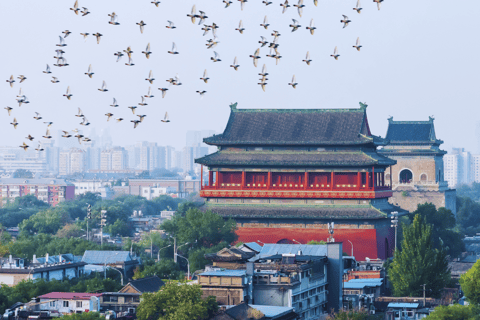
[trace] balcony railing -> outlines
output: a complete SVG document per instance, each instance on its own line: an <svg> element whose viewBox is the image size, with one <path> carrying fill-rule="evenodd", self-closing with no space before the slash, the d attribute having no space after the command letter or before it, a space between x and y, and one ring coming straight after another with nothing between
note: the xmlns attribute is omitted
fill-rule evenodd
<svg viewBox="0 0 480 320"><path fill-rule="evenodd" d="M336 184L332 186L331 184L311 184L306 186L303 184L272 184L270 187L266 184L245 184L243 187L241 184L227 183L222 183L217 187L215 183L210 185L206 184L201 187L201 190L267 190L280 191L284 190L289 191L293 190L300 191L304 190L311 191L376 191L391 190L391 186L383 186L367 187L366 185L348 184Z"/></svg>

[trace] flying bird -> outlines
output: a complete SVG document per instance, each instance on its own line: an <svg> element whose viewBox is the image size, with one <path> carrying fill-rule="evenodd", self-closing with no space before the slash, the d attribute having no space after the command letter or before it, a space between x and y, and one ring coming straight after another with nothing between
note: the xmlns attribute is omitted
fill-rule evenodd
<svg viewBox="0 0 480 320"><path fill-rule="evenodd" d="M146 98L153 98L154 97L151 93L151 87L149 87L148 92L146 95L143 96Z"/></svg>
<svg viewBox="0 0 480 320"><path fill-rule="evenodd" d="M136 110L137 106L130 106L127 108L131 109L132 113L135 114L135 108Z"/></svg>
<svg viewBox="0 0 480 320"><path fill-rule="evenodd" d="M283 15L290 6L288 3L288 0L287 0L282 4L279 5L283 7L282 12Z"/></svg>
<svg viewBox="0 0 480 320"><path fill-rule="evenodd" d="M217 62L221 61L220 56L217 52L214 51L214 57L211 57L211 59L213 62Z"/></svg>
<svg viewBox="0 0 480 320"><path fill-rule="evenodd" d="M133 59L131 58L130 57L128 63L125 63L125 65L129 66L133 66L136 64L133 63Z"/></svg>
<svg viewBox="0 0 480 320"><path fill-rule="evenodd" d="M73 96L70 92L70 88L68 85L67 89L66 94L62 95L66 97L67 97L68 100L71 100L72 95Z"/></svg>
<svg viewBox="0 0 480 320"><path fill-rule="evenodd" d="M105 81L103 81L102 86L102 87L98 89L98 90L102 92L106 92L108 91L107 86Z"/></svg>
<svg viewBox="0 0 480 320"><path fill-rule="evenodd" d="M264 19L263 23L259 25L265 28L266 29L268 29L268 27L270 24L268 22L267 16L265 16Z"/></svg>
<svg viewBox="0 0 480 320"><path fill-rule="evenodd" d="M208 33L211 29L208 25L204 25L204 27L200 29L204 31L203 36L207 35Z"/></svg>
<svg viewBox="0 0 480 320"><path fill-rule="evenodd" d="M267 6L273 3L270 1L264 0L261 2Z"/></svg>
<svg viewBox="0 0 480 320"><path fill-rule="evenodd" d="M308 65L310 65L311 61L309 51L307 51L306 56L307 57L303 60L301 61L304 62Z"/></svg>
<svg viewBox="0 0 480 320"><path fill-rule="evenodd" d="M79 34L83 36L85 41L87 40L88 35L91 35L88 33L81 33Z"/></svg>
<svg viewBox="0 0 480 320"><path fill-rule="evenodd" d="M266 78L266 77L268 74L266 64L264 64L262 68L261 74L260 72L259 75L262 76L262 78Z"/></svg>
<svg viewBox="0 0 480 320"><path fill-rule="evenodd" d="M8 82L10 85L10 87L13 87L13 83L15 82L14 77L12 74L10 78L8 78L10 79L5 81Z"/></svg>
<svg viewBox="0 0 480 320"><path fill-rule="evenodd" d="M26 152L29 147L24 141L23 144L20 146L19 147L24 149Z"/></svg>
<svg viewBox="0 0 480 320"><path fill-rule="evenodd" d="M115 114L110 113L106 113L105 116L107 116L107 121L111 120L109 119Z"/></svg>
<svg viewBox="0 0 480 320"><path fill-rule="evenodd" d="M166 123L170 122L168 114L168 112L166 112L163 120L160 121Z"/></svg>
<svg viewBox="0 0 480 320"><path fill-rule="evenodd" d="M15 119L17 118L14 118L12 123L9 124L13 125L13 126L15 130L18 124L17 120Z"/></svg>
<svg viewBox="0 0 480 320"><path fill-rule="evenodd" d="M356 11L360 14L362 12L360 11L364 9L360 7L362 6L361 5L360 0L358 0L355 8L352 9Z"/></svg>
<svg viewBox="0 0 480 320"><path fill-rule="evenodd" d="M143 96L142 94L141 99L142 100L141 103L138 104L141 106L147 106L148 104L146 102L145 98Z"/></svg>
<svg viewBox="0 0 480 320"><path fill-rule="evenodd" d="M120 23L118 21L118 17L115 12L112 12L112 14L108 14L111 18L109 22L107 23L114 25L120 25Z"/></svg>
<svg viewBox="0 0 480 320"><path fill-rule="evenodd" d="M170 90L167 88L158 88L158 90L162 91L162 98L164 98L166 94L166 91Z"/></svg>
<svg viewBox="0 0 480 320"><path fill-rule="evenodd" d="M377 3L377 7L379 11L381 8L381 3L385 0L374 0L372 1Z"/></svg>
<svg viewBox="0 0 480 320"><path fill-rule="evenodd" d="M35 111L36 116L32 118L36 119L34 120L39 120L43 118L41 117L40 113L36 112Z"/></svg>
<svg viewBox="0 0 480 320"><path fill-rule="evenodd" d="M47 128L46 133L44 136L41 136L46 139L51 139L52 137L50 134L49 128Z"/></svg>
<svg viewBox="0 0 480 320"><path fill-rule="evenodd" d="M121 59L124 55L121 51L119 51L113 54L116 56L117 56L117 58L116 62L120 61Z"/></svg>
<svg viewBox="0 0 480 320"><path fill-rule="evenodd" d="M79 124L82 125L86 126L90 125L90 123L86 117L84 115L82 122Z"/></svg>
<svg viewBox="0 0 480 320"><path fill-rule="evenodd" d="M128 57L131 58L131 54L134 52L131 50L131 46L128 46L127 49L123 50L123 52L127 53Z"/></svg>
<svg viewBox="0 0 480 320"><path fill-rule="evenodd" d="M209 78L210 79L207 74L207 70L205 68L204 72L203 77L200 78L200 80L202 80L206 83L208 83Z"/></svg>
<svg viewBox="0 0 480 320"><path fill-rule="evenodd" d="M239 66L237 62L237 57L235 57L232 65L229 66L233 68L236 70L237 72L239 67Z"/></svg>
<svg viewBox="0 0 480 320"><path fill-rule="evenodd" d="M223 0L223 3L225 3L225 8L228 8L232 3L232 1L228 0Z"/></svg>
<svg viewBox="0 0 480 320"><path fill-rule="evenodd" d="M141 34L143 34L144 28L145 24L146 25L142 19L139 23L135 23L138 25L139 25Z"/></svg>
<svg viewBox="0 0 480 320"><path fill-rule="evenodd" d="M297 31L300 26L301 28L301 25L299 25L297 20L293 19L292 18L293 23L288 26L291 27L292 27L292 32L296 31L296 29Z"/></svg>
<svg viewBox="0 0 480 320"><path fill-rule="evenodd" d="M298 13L301 18L303 13L303 8L306 6L303 4L303 0L299 0L298 3L299 4L294 4L294 7L297 7Z"/></svg>
<svg viewBox="0 0 480 320"><path fill-rule="evenodd" d="M41 141L40 143L39 141L38 146L35 150L40 152L45 150L42 148L41 147Z"/></svg>
<svg viewBox="0 0 480 320"><path fill-rule="evenodd" d="M153 81L156 79L153 77L153 73L151 69L148 76L149 77L144 80L146 80L151 84L153 84Z"/></svg>
<svg viewBox="0 0 480 320"><path fill-rule="evenodd" d="M159 1L152 1L151 3L155 5L157 8L161 2Z"/></svg>
<svg viewBox="0 0 480 320"><path fill-rule="evenodd" d="M239 27L234 30L241 32L239 33L242 34L244 33L242 32L246 29L243 27L243 23L242 20L240 20L239 25Z"/></svg>
<svg viewBox="0 0 480 320"><path fill-rule="evenodd" d="M54 123L52 122L44 122L44 124L46 124L48 128L52 126L51 125Z"/></svg>
<svg viewBox="0 0 480 320"><path fill-rule="evenodd" d="M51 82L54 83L59 83L60 82L57 77L52 76L52 78Z"/></svg>
<svg viewBox="0 0 480 320"><path fill-rule="evenodd" d="M312 18L310 22L310 26L307 26L306 29L310 31L311 35L314 35L314 32L316 28L314 25L314 19Z"/></svg>
<svg viewBox="0 0 480 320"><path fill-rule="evenodd" d="M34 137L29 134L26 138L27 139L30 141L33 141L34 139Z"/></svg>
<svg viewBox="0 0 480 320"><path fill-rule="evenodd" d="M341 19L340 22L344 24L343 28L344 28L351 22L346 15L342 15L343 17L342 21Z"/></svg>
<svg viewBox="0 0 480 320"><path fill-rule="evenodd" d="M62 31L63 35L64 33L64 38L69 37L67 36L71 34L72 33L68 30Z"/></svg>
<svg viewBox="0 0 480 320"><path fill-rule="evenodd" d="M173 42L172 45L172 50L170 51L168 51L168 53L172 54L176 55L174 54L179 54L179 51L178 53L177 48L175 42Z"/></svg>
<svg viewBox="0 0 480 320"><path fill-rule="evenodd" d="M253 63L255 67L257 67L257 63L259 58L262 58L259 56L260 52L260 48L257 48L253 55L248 56L252 58L253 58Z"/></svg>
<svg viewBox="0 0 480 320"><path fill-rule="evenodd" d="M77 115L74 116L78 117L84 117L84 115L81 109L79 108L78 107L78 111Z"/></svg>
<svg viewBox="0 0 480 320"><path fill-rule="evenodd" d="M268 41L267 40L264 36L261 36L261 40L259 42L261 45L261 47L265 47L263 46L267 45Z"/></svg>
<svg viewBox="0 0 480 320"><path fill-rule="evenodd" d="M291 85L295 90L297 88L295 87L299 84L296 82L296 78L295 75L293 75L292 80L292 82L287 85Z"/></svg>
<svg viewBox="0 0 480 320"><path fill-rule="evenodd" d="M148 115L137 115L137 117L139 117L140 122L143 122L144 118Z"/></svg>
<svg viewBox="0 0 480 320"><path fill-rule="evenodd" d="M90 78L92 78L92 77L94 73L92 72L92 68L91 64L90 64L86 73L84 74L86 75Z"/></svg>
<svg viewBox="0 0 480 320"><path fill-rule="evenodd" d="M198 16L196 12L196 7L194 4L191 10L191 14L187 14L187 16L191 18L192 23L195 24L196 19Z"/></svg>
<svg viewBox="0 0 480 320"><path fill-rule="evenodd" d="M166 26L166 28L173 29L177 28L176 27L172 21L167 20L167 21L169 24L170 25Z"/></svg>
<svg viewBox="0 0 480 320"><path fill-rule="evenodd" d="M46 68L45 72L44 70L43 73L50 74L51 72L50 67L47 63Z"/></svg>
<svg viewBox="0 0 480 320"><path fill-rule="evenodd" d="M359 37L357 37L356 44L357 45L352 46L358 50L356 51L360 51L360 50L362 46L360 45L360 41Z"/></svg>
<svg viewBox="0 0 480 320"><path fill-rule="evenodd" d="M175 77L174 82L172 84L176 86L182 85L182 84L179 77L178 72Z"/></svg>
<svg viewBox="0 0 480 320"><path fill-rule="evenodd" d="M97 41L97 44L99 44L102 36L104 35L98 32L96 33L94 33L93 36L95 36Z"/></svg>
<svg viewBox="0 0 480 320"><path fill-rule="evenodd" d="M3 109L7 110L9 116L11 116L11 110L14 108L12 108L8 106Z"/></svg>
<svg viewBox="0 0 480 320"><path fill-rule="evenodd" d="M123 118L117 118L115 119L117 122L118 123L124 120Z"/></svg>
<svg viewBox="0 0 480 320"><path fill-rule="evenodd" d="M335 58L335 60L338 60L338 57L340 56L338 53L337 45L334 50L334 52L331 56Z"/></svg>
<svg viewBox="0 0 480 320"><path fill-rule="evenodd" d="M81 7L85 10L79 12L83 13L82 14L82 16L85 16L91 13L87 10L89 9L85 7Z"/></svg>
<svg viewBox="0 0 480 320"><path fill-rule="evenodd" d="M197 91L195 92L199 93L201 98L203 98L204 94L208 91L202 90L204 91Z"/></svg>
<svg viewBox="0 0 480 320"><path fill-rule="evenodd" d="M262 81L257 84L260 85L263 91L265 92L266 86L267 84L264 79L259 79Z"/></svg>
<svg viewBox="0 0 480 320"><path fill-rule="evenodd" d="M145 54L147 59L149 59L151 53L152 55L152 52L150 50L150 43L148 43L145 51L142 51L143 54Z"/></svg>
<svg viewBox="0 0 480 320"><path fill-rule="evenodd" d="M113 101L112 105L109 106L114 107L119 107L118 103L117 105L117 100L114 98L113 97Z"/></svg>
<svg viewBox="0 0 480 320"><path fill-rule="evenodd" d="M243 11L245 4L247 1L248 0L237 0L239 1L241 6L241 10Z"/></svg>
<svg viewBox="0 0 480 320"><path fill-rule="evenodd" d="M76 0L72 9L71 7L70 10L73 10L76 15L78 15L78 13L80 10L78 7L78 0Z"/></svg>
<svg viewBox="0 0 480 320"><path fill-rule="evenodd" d="M60 43L55 46L63 47L67 46L65 43L64 37L63 39L60 35L59 37L60 41Z"/></svg>
<svg viewBox="0 0 480 320"><path fill-rule="evenodd" d="M23 75L18 75L20 76L16 78L20 80L19 84L20 83L24 82L27 78Z"/></svg>
<svg viewBox="0 0 480 320"><path fill-rule="evenodd" d="M205 12L204 12L200 10L199 9L200 14L197 17L200 19L198 25L199 25L203 24L208 17L209 16L206 16Z"/></svg>
<svg viewBox="0 0 480 320"><path fill-rule="evenodd" d="M131 121L134 125L134 130L137 126L137 125L142 121L138 120L130 120L130 123Z"/></svg>

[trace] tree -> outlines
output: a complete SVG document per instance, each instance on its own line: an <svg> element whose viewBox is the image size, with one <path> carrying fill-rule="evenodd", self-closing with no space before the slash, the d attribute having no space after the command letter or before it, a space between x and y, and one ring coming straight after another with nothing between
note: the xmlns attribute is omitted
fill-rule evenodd
<svg viewBox="0 0 480 320"><path fill-rule="evenodd" d="M457 197L457 221L460 228L462 232L470 236L474 236L478 232L480 232L480 203L479 203L468 197Z"/></svg>
<svg viewBox="0 0 480 320"><path fill-rule="evenodd" d="M394 258L389 271L390 279L392 283L395 296L409 296L418 297L423 294L423 290L420 285L426 284L426 292L427 296L439 297L442 290L450 277L450 273L445 250L434 248L432 237L432 230L431 226L425 223L421 216L417 214L414 219L412 224L404 229L403 234L404 238L401 251L396 251Z"/></svg>
<svg viewBox="0 0 480 320"><path fill-rule="evenodd" d="M13 174L13 178L21 178L30 179L34 178L34 176L32 172L28 170L22 169L16 169Z"/></svg>
<svg viewBox="0 0 480 320"><path fill-rule="evenodd" d="M125 237L130 235L131 231L127 223L119 219L117 219L113 224L109 225L105 228L105 232L109 233L111 236L115 236L119 235L120 236Z"/></svg>
<svg viewBox="0 0 480 320"><path fill-rule="evenodd" d="M181 280L185 278L185 272L181 271L179 265L172 260L174 259L163 259L156 263L149 265L145 265L137 269L134 274L133 279L138 279L155 275L162 279Z"/></svg>
<svg viewBox="0 0 480 320"><path fill-rule="evenodd" d="M80 237L86 233L77 225L75 224L67 224L57 231L56 236L59 238L76 238Z"/></svg>
<svg viewBox="0 0 480 320"><path fill-rule="evenodd" d="M474 320L478 319L479 312L478 307L472 305L466 306L456 304L449 306L439 306L435 308L434 312L425 318L427 320Z"/></svg>
<svg viewBox="0 0 480 320"><path fill-rule="evenodd" d="M106 318L105 317L100 315L100 313L96 312L85 312L83 313L75 313L67 315L62 316L62 320L103 320Z"/></svg>
<svg viewBox="0 0 480 320"><path fill-rule="evenodd" d="M323 245L328 244L325 241L321 240L320 241L314 240L310 240L312 241L307 242L307 245Z"/></svg>
<svg viewBox="0 0 480 320"><path fill-rule="evenodd" d="M184 282L179 284L172 282L168 282L163 286L161 290L155 293L143 293L141 301L137 309L137 318L140 320L176 320L180 319L189 320L208 319L219 309L214 297L209 297L206 299L202 299L202 293L200 285L188 285Z"/></svg>
<svg viewBox="0 0 480 320"><path fill-rule="evenodd" d="M58 230L71 221L70 217L68 213L60 209L55 208L41 211L30 217L29 219L25 220L19 225L20 233L23 234L44 233L55 234Z"/></svg>
<svg viewBox="0 0 480 320"><path fill-rule="evenodd" d="M461 287L464 293L468 300L471 304L480 305L480 260L478 260L467 273L463 274L460 279Z"/></svg>
<svg viewBox="0 0 480 320"><path fill-rule="evenodd" d="M441 207L437 210L434 204L430 203L426 203L424 204L419 204L416 211L414 212L412 217L418 214L426 223L431 225L432 229L432 238L435 248L439 249L443 246L449 255L453 257L457 256L466 249L463 242L463 236L458 232L454 230L456 224L455 217L451 211L443 207Z"/></svg>

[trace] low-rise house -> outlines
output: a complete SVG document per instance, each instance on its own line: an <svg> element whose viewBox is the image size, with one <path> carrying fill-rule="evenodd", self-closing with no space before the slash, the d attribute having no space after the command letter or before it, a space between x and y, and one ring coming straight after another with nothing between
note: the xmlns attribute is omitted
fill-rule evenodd
<svg viewBox="0 0 480 320"><path fill-rule="evenodd" d="M140 301L141 293L132 293L110 292L104 292L100 298L100 311L105 312L110 310L115 312L119 316L130 314L135 314Z"/></svg>
<svg viewBox="0 0 480 320"><path fill-rule="evenodd" d="M383 279L353 279L343 284L344 309L363 309L368 311L371 313L375 313L375 309L374 304L376 298L380 297L383 293Z"/></svg>
<svg viewBox="0 0 480 320"><path fill-rule="evenodd" d="M43 258L34 258L32 262L21 258L14 258L10 255L9 258L0 258L0 284L4 284L10 286L14 286L24 280L45 279L47 282L54 279L61 280L65 278L74 278L82 276L85 272L85 267L86 263L75 259L73 255L69 254L70 255L49 256L47 253L47 256Z"/></svg>
<svg viewBox="0 0 480 320"><path fill-rule="evenodd" d="M430 314L431 310L427 308L422 307L419 303L389 303L386 314L386 319L389 320L404 320L402 319L418 320L426 317Z"/></svg>
<svg viewBox="0 0 480 320"><path fill-rule="evenodd" d="M123 277L126 278L128 274L133 274L133 271L137 265L141 264L141 261L135 255L131 255L129 251L104 251L86 250L82 258L82 261L87 264L85 268L87 272L103 270L103 268L110 267L114 268L119 269L123 272Z"/></svg>
<svg viewBox="0 0 480 320"><path fill-rule="evenodd" d="M342 304L342 282L343 268L342 245L338 243L331 243L326 245L265 244L258 252L251 249L244 251L242 247L224 249L214 254L207 254L205 257L213 262L212 266L207 267L205 272L199 274L199 283L202 287L203 296L215 296L220 305L238 304L243 302L266 306L294 308L299 315L299 319L317 319L333 309L338 311Z"/></svg>
<svg viewBox="0 0 480 320"><path fill-rule="evenodd" d="M159 277L155 276L150 276L152 277L147 277L131 281L118 292L123 293L134 293L141 294L147 292L155 292L159 291L161 287L165 284Z"/></svg>
<svg viewBox="0 0 480 320"><path fill-rule="evenodd" d="M103 295L100 293L85 293L63 292L52 292L38 297L38 303L33 303L36 305L34 309L36 311L47 311L51 312L56 311L62 314L80 313L92 311L100 311L99 298Z"/></svg>

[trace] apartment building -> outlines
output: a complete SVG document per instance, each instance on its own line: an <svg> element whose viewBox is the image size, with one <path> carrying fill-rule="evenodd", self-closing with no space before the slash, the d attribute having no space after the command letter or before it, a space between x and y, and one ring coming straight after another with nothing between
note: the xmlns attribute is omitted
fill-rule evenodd
<svg viewBox="0 0 480 320"><path fill-rule="evenodd" d="M84 150L77 148L73 148L68 150L60 152L59 157L59 175L62 176L69 175L77 173L81 173L85 171L87 163L86 154Z"/></svg>
<svg viewBox="0 0 480 320"><path fill-rule="evenodd" d="M34 195L37 199L45 202L53 206L54 206L61 202L75 199L75 187L73 184L69 183L62 179L33 179L11 178L2 178L0 181L2 206L15 200L15 198L27 195Z"/></svg>
<svg viewBox="0 0 480 320"><path fill-rule="evenodd" d="M128 152L124 148L120 147L114 147L114 148L106 150L101 151L100 162L100 170L104 171L105 170L124 170L129 168L128 162L129 161Z"/></svg>

